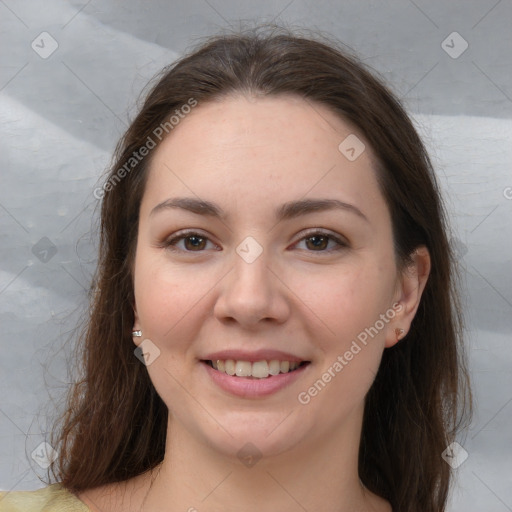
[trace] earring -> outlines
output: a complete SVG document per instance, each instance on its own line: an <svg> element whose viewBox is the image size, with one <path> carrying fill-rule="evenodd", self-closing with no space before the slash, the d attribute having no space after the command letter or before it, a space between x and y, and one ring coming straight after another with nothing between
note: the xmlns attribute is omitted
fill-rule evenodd
<svg viewBox="0 0 512 512"><path fill-rule="evenodd" d="M405 331L401 328L396 328L395 331L396 337L396 341L398 342L402 336Z"/></svg>
<svg viewBox="0 0 512 512"><path fill-rule="evenodd" d="M142 335L142 331L140 330L136 330L132 332L132 336L135 337L141 337Z"/></svg>

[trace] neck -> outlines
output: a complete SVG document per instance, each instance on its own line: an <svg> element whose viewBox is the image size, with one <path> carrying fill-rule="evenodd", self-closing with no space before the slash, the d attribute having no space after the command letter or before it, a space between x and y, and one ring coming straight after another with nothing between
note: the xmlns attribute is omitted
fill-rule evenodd
<svg viewBox="0 0 512 512"><path fill-rule="evenodd" d="M333 432L319 432L316 437L284 453L268 457L264 455L252 466L249 460L246 466L235 455L221 455L217 449L200 442L177 421L169 418L165 458L144 501L143 510L160 511L177 510L202 512L212 510L257 512L267 507L285 512L320 510L336 512L362 510L375 510L370 506L373 499L360 482L358 475L358 452L363 410L355 410L345 425Z"/></svg>

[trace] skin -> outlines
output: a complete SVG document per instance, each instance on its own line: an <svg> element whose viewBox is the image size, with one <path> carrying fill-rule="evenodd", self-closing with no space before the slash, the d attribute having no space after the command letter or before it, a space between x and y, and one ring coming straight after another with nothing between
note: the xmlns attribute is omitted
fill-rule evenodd
<svg viewBox="0 0 512 512"><path fill-rule="evenodd" d="M134 272L135 328L144 333L135 343L149 338L161 353L146 369L170 412L165 459L155 472L121 483L90 490L78 496L93 510L259 511L263 508L284 511L390 511L389 503L364 488L358 479L357 464L364 400L379 366L383 351L397 342L395 328L409 329L430 271L430 257L425 247L416 251L413 265L399 275L394 256L390 214L376 180L370 144L355 161L349 161L337 148L350 133L365 141L364 136L328 109L292 96L259 98L236 95L195 107L154 152L141 208ZM268 397L252 399L231 396L213 384L198 359L212 351L237 348L250 350L273 348L294 354L312 363L297 381ZM297 399L299 393L308 390L366 328L371 326L397 302L401 308L331 381L304 406ZM327 210L277 222L273 210L285 202L306 198L334 198L356 206L368 220L349 211ZM178 195L216 202L229 216L222 220L172 208L150 215L155 205ZM249 235L264 249L255 261L247 264L234 249ZM206 238L195 251L190 239L179 240L173 252L162 244L182 229L193 229ZM338 236L349 245L336 252L336 242L324 240L317 249L308 237L308 228L317 228ZM262 457L253 467L245 467L235 454L250 441Z"/></svg>

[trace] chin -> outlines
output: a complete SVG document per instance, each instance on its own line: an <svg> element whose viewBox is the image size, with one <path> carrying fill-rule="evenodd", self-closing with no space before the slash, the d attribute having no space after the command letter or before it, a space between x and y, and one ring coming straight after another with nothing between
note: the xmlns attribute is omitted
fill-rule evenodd
<svg viewBox="0 0 512 512"><path fill-rule="evenodd" d="M243 462L244 457L252 458L273 457L289 451L301 443L307 435L307 428L304 422L300 423L290 411L280 414L266 414L245 412L231 415L230 419L220 417L219 421L226 430L219 427L214 430L203 431L202 435L209 446L229 457L236 457Z"/></svg>

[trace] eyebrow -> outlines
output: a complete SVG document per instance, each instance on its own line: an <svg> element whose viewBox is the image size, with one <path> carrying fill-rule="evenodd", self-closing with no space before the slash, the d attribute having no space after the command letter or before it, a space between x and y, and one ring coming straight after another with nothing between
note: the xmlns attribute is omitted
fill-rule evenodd
<svg viewBox="0 0 512 512"><path fill-rule="evenodd" d="M336 199L303 199L305 200L291 201L283 204L275 210L275 216L278 221L282 221L317 212L337 209L353 213L367 222L369 221L362 211L353 205ZM219 206L212 202L190 197L174 197L166 200L160 203L153 208L150 213L150 217L158 212L170 209L181 209L189 211L196 214L222 219L226 219L227 215Z"/></svg>

